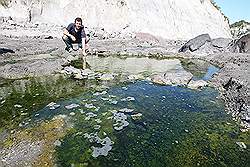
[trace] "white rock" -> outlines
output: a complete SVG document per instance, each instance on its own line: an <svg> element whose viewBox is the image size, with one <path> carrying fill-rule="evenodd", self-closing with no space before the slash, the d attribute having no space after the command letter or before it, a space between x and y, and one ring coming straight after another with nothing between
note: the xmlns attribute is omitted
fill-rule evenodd
<svg viewBox="0 0 250 167"><path fill-rule="evenodd" d="M76 114L74 112L69 112L71 113L68 115L73 116Z"/></svg>
<svg viewBox="0 0 250 167"><path fill-rule="evenodd" d="M237 145L242 149L246 149L247 147L244 142L236 142Z"/></svg>
<svg viewBox="0 0 250 167"><path fill-rule="evenodd" d="M49 107L50 110L54 110L60 107L60 105L53 102L50 103L46 106Z"/></svg>
<svg viewBox="0 0 250 167"><path fill-rule="evenodd" d="M58 140L57 139L54 143L55 146L61 146L61 142Z"/></svg>
<svg viewBox="0 0 250 167"><path fill-rule="evenodd" d="M86 103L85 106L85 107L89 109L96 108L92 103L90 104Z"/></svg>
<svg viewBox="0 0 250 167"><path fill-rule="evenodd" d="M112 74L104 74L100 76L99 79L105 81L113 80L114 79L114 75Z"/></svg>
<svg viewBox="0 0 250 167"><path fill-rule="evenodd" d="M133 97L128 97L121 99L121 101L135 101L135 98Z"/></svg>
<svg viewBox="0 0 250 167"><path fill-rule="evenodd" d="M22 106L18 104L15 104L14 107L17 108L22 108Z"/></svg>
<svg viewBox="0 0 250 167"><path fill-rule="evenodd" d="M129 75L128 78L130 80L141 80L146 78L141 74L136 75L132 74L134 75Z"/></svg>
<svg viewBox="0 0 250 167"><path fill-rule="evenodd" d="M79 104L73 104L75 103L71 104L64 107L69 110L75 108L76 108L80 106Z"/></svg>
<svg viewBox="0 0 250 167"><path fill-rule="evenodd" d="M131 117L133 120L137 120L141 119L142 115L142 113L139 113L131 115Z"/></svg>
<svg viewBox="0 0 250 167"><path fill-rule="evenodd" d="M103 95L107 94L107 91L102 91L104 92L97 92L92 95L96 96Z"/></svg>
<svg viewBox="0 0 250 167"><path fill-rule="evenodd" d="M199 80L195 81L191 80L188 84L188 88L193 89L200 89L208 85L208 83L207 82L203 80Z"/></svg>
<svg viewBox="0 0 250 167"><path fill-rule="evenodd" d="M122 108L124 109L120 109L119 112L126 113L131 113L135 110L134 109Z"/></svg>

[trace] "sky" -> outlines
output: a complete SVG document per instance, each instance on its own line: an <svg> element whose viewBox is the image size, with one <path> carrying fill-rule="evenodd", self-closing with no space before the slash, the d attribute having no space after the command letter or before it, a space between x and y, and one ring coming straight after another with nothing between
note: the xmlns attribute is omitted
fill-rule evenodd
<svg viewBox="0 0 250 167"><path fill-rule="evenodd" d="M221 9L224 14L229 18L230 24L231 24L237 21L244 20L250 22L250 0L214 0L216 3Z"/></svg>

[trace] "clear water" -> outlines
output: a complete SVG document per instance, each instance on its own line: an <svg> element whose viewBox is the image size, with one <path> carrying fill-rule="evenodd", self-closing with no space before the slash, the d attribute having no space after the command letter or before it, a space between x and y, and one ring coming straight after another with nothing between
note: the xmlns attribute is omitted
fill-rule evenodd
<svg viewBox="0 0 250 167"><path fill-rule="evenodd" d="M236 142L241 141L249 144L249 134L242 134L239 130L238 125L226 114L223 102L218 97L218 93L215 89L208 87L202 90L192 90L184 87L162 86L154 84L147 80L129 81L116 81L102 82L87 81L83 83L79 81L79 84L73 84L68 88L80 90L77 93L73 91L63 98L63 91L69 84L68 82L64 83L58 94L58 99L51 95L47 100L43 99L45 103L40 105L41 107L32 112L24 119L22 129L31 128L45 121L49 122L59 115L65 120L66 124L67 133L58 139L62 143L54 147L54 163L58 166L122 166L126 167L133 166L137 167L146 166L156 167L161 166L249 166L249 149L244 150L240 149ZM145 58L133 58L123 59L108 57L110 58L90 58L88 61L91 67L96 71L104 71L113 73L132 74L143 74L147 75L164 72L166 70L183 70L179 60L152 60ZM91 142L86 138L86 134L95 133L102 139L108 137L113 141L112 148L106 156L102 155L95 157L93 155L93 147L102 147L101 143ZM120 131L114 130L113 110L119 111L119 110L125 108L133 109L133 112L125 114L129 125ZM219 69L209 66L203 73L206 75L196 77L206 80L210 79L213 73ZM53 110L49 109L47 105L52 100L61 106ZM141 119L133 120L131 114L142 113ZM78 104L78 107L71 109L64 108L71 104ZM96 116L87 120L87 113L93 112ZM122 100L128 97L133 97L135 100L127 101ZM94 93L106 91L107 92L100 95ZM47 90L57 90L46 87ZM85 87L81 91L80 87ZM28 120L29 124L25 124Z"/></svg>

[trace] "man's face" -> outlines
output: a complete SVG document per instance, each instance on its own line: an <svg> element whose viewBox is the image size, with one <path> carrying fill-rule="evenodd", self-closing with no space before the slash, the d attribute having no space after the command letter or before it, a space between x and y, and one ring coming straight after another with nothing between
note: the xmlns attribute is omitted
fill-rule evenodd
<svg viewBox="0 0 250 167"><path fill-rule="evenodd" d="M77 30L79 30L81 27L82 23L78 21L76 21L75 24Z"/></svg>

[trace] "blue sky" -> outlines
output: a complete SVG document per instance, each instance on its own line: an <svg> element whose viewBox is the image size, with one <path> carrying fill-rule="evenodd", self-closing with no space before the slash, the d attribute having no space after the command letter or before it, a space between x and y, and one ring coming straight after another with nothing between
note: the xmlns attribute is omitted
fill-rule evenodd
<svg viewBox="0 0 250 167"><path fill-rule="evenodd" d="M214 0L219 7L221 7L222 12L229 18L231 24L232 23L233 23L240 20L244 20L250 22L250 0Z"/></svg>

